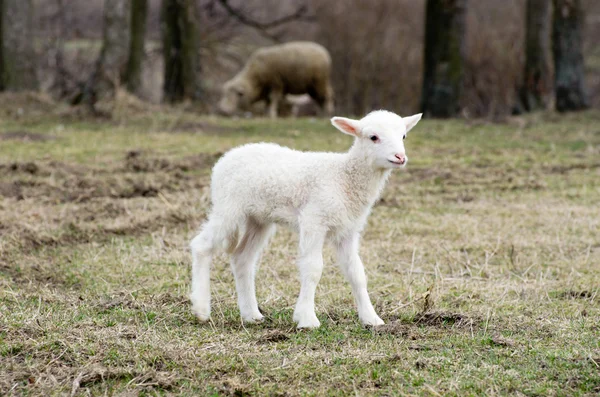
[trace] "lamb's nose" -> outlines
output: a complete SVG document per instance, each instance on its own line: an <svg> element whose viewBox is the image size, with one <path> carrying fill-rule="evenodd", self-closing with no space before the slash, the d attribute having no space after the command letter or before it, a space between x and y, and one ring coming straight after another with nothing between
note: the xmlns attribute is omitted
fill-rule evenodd
<svg viewBox="0 0 600 397"><path fill-rule="evenodd" d="M395 154L395 157L399 160L400 164L404 164L406 160L406 157L402 154Z"/></svg>

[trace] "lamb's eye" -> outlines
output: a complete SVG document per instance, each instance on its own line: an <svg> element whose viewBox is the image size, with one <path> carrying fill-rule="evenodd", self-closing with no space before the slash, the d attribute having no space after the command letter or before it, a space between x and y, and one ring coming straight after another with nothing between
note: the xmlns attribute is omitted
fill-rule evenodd
<svg viewBox="0 0 600 397"><path fill-rule="evenodd" d="M403 141L406 137L406 136L405 134L403 137Z"/></svg>
<svg viewBox="0 0 600 397"><path fill-rule="evenodd" d="M370 140L374 142L379 142L379 137L376 135L372 135L371 137L370 135Z"/></svg>

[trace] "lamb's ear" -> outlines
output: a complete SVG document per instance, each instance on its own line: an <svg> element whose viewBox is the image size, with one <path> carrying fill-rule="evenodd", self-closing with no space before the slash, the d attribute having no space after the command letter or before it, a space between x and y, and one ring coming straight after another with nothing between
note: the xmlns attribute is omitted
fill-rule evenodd
<svg viewBox="0 0 600 397"><path fill-rule="evenodd" d="M360 136L360 131L358 121L352 119L341 117L333 117L331 120L332 125L344 133L357 137Z"/></svg>
<svg viewBox="0 0 600 397"><path fill-rule="evenodd" d="M413 128L420 120L422 116L422 113L419 113L412 116L406 117L402 119L405 124L406 128L406 132L407 132Z"/></svg>

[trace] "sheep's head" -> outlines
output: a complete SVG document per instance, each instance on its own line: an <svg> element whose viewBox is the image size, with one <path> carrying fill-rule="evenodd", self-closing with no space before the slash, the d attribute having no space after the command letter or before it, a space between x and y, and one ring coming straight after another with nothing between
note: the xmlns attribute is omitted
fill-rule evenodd
<svg viewBox="0 0 600 397"><path fill-rule="evenodd" d="M408 117L403 118L394 113L382 110L371 112L361 119L357 120L341 117L333 117L330 122L342 132L356 137L355 147L370 159L375 167L380 168L397 168L404 167L407 163L408 159L404 145L404 140L409 130L413 128L421 118L422 114L418 114Z"/></svg>
<svg viewBox="0 0 600 397"><path fill-rule="evenodd" d="M231 115L240 110L245 110L251 105L252 101L251 88L249 84L240 79L235 78L225 83L223 87L221 99L219 103L219 111L226 115Z"/></svg>

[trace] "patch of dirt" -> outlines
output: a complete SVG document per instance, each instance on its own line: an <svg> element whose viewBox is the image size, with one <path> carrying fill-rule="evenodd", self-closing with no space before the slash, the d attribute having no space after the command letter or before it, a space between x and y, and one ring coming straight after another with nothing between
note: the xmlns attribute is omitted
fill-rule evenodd
<svg viewBox="0 0 600 397"><path fill-rule="evenodd" d="M107 299L96 306L102 311L108 311L117 308L137 309L141 306L130 296L122 295L111 298Z"/></svg>
<svg viewBox="0 0 600 397"><path fill-rule="evenodd" d="M596 292L589 291L585 290L581 291L571 290L567 290L569 291L564 291L559 294L559 297L565 299L592 299L598 295L598 293Z"/></svg>
<svg viewBox="0 0 600 397"><path fill-rule="evenodd" d="M410 326L404 323L397 321L392 322L388 323L374 327L374 332L377 334L389 334L404 337L409 337L413 335L413 331Z"/></svg>
<svg viewBox="0 0 600 397"><path fill-rule="evenodd" d="M414 340L418 339L415 326L422 326L442 328L479 328L480 318L460 313L456 313L441 311L436 312L429 312L416 314L412 319L398 319L382 325L373 328L376 334L387 334L396 335L408 339Z"/></svg>
<svg viewBox="0 0 600 397"><path fill-rule="evenodd" d="M481 320L461 313L456 313L441 311L437 312L428 312L415 315L413 319L412 323L420 325L439 327L456 327L460 328L474 326Z"/></svg>
<svg viewBox="0 0 600 397"><path fill-rule="evenodd" d="M22 190L21 186L17 183L13 182L0 182L0 196L10 198L14 198L17 200L22 200L23 198Z"/></svg>
<svg viewBox="0 0 600 397"><path fill-rule="evenodd" d="M273 329L268 331L264 334L259 337L257 341L257 342L262 344L267 343L284 341L289 339L289 335L285 332L277 329Z"/></svg>
<svg viewBox="0 0 600 397"><path fill-rule="evenodd" d="M187 157L179 161L173 161L163 158L153 158L141 155L137 152L130 152L126 157L123 165L94 169L79 165L51 162L47 163L31 162L0 164L0 196L21 199L36 199L42 202L86 202L95 198L114 198L155 197L161 192L176 192L200 188L204 186L199 177L187 174L186 171L209 168L216 160L219 154L204 154ZM3 176L7 177L7 181L1 181Z"/></svg>
<svg viewBox="0 0 600 397"><path fill-rule="evenodd" d="M56 139L55 137L50 136L42 134L30 132L28 131L20 130L18 131L11 131L0 134L0 140L13 140L25 142L43 142Z"/></svg>
<svg viewBox="0 0 600 397"><path fill-rule="evenodd" d="M146 172L169 171L185 171L196 170L211 167L223 153L202 153L193 156L189 156L177 161L170 160L165 158L156 157L152 157L139 150L133 150L126 153L124 170L128 172Z"/></svg>
<svg viewBox="0 0 600 397"><path fill-rule="evenodd" d="M38 174L41 168L34 162L14 162L9 164L0 164L0 171L8 173L22 173L34 175Z"/></svg>

